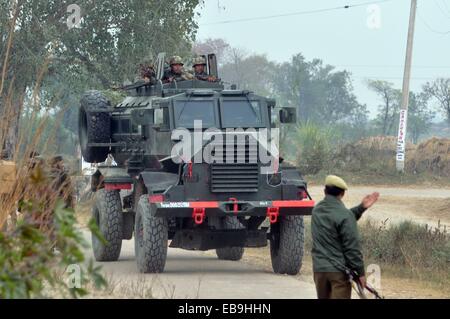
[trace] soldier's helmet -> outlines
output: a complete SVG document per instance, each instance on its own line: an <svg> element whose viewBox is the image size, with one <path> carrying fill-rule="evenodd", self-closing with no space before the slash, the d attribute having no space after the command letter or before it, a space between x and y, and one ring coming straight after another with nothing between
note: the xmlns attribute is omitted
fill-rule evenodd
<svg viewBox="0 0 450 319"><path fill-rule="evenodd" d="M170 62L169 62L171 66L177 64L184 65L184 64L181 57L179 56L173 56L170 60Z"/></svg>
<svg viewBox="0 0 450 319"><path fill-rule="evenodd" d="M195 67L197 65L206 65L206 61L204 57L200 56L197 57L193 59L193 65L191 66Z"/></svg>

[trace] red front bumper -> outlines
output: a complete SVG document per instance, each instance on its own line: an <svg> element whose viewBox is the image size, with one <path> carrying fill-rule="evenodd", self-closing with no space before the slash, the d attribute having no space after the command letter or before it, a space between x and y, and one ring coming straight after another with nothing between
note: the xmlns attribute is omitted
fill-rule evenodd
<svg viewBox="0 0 450 319"><path fill-rule="evenodd" d="M205 217L210 216L239 216L243 217L248 216L264 216L269 218L272 223L278 222L278 216L299 215L310 215L315 204L314 200L287 200L265 201L241 201L234 199L227 201L207 201L185 202L164 202L162 196L149 196L149 201L154 207L156 211L156 216L177 217L192 217L197 224L203 223Z"/></svg>

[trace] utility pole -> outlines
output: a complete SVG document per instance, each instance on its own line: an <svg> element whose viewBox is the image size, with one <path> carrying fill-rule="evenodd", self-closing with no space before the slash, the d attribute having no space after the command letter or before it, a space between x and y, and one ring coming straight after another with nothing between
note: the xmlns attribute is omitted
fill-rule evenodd
<svg viewBox="0 0 450 319"><path fill-rule="evenodd" d="M400 113L399 127L398 134L397 147L396 166L397 170L403 172L405 165L405 148L406 144L407 122L407 117L409 101L409 93L412 58L412 53L414 36L415 22L416 13L417 5L417 0L411 0L411 4L408 35L406 55L404 73L403 82L402 97L402 101Z"/></svg>

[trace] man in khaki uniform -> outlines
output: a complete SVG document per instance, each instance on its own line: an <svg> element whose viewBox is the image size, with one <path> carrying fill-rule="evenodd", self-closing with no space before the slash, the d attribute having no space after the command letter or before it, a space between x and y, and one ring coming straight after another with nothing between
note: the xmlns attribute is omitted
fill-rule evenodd
<svg viewBox="0 0 450 319"><path fill-rule="evenodd" d="M311 228L313 244L312 253L314 277L317 293L319 299L351 299L351 283L346 273L347 268L358 273L360 283L364 288L366 283L365 270L359 235L357 227L357 220L362 216L363 212L372 206L378 199L380 193L374 193L363 198L361 204L351 209L347 209L341 201L349 187L342 178L332 175L326 177L325 186L325 198L314 207L312 214Z"/></svg>

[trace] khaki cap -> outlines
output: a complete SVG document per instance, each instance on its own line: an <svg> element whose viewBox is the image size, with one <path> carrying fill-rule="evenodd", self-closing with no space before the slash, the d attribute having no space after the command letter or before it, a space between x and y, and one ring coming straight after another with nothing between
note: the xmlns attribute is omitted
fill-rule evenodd
<svg viewBox="0 0 450 319"><path fill-rule="evenodd" d="M333 186L344 190L348 190L348 187L345 181L341 178L337 176L333 175L330 175L326 177L325 184L327 186Z"/></svg>

